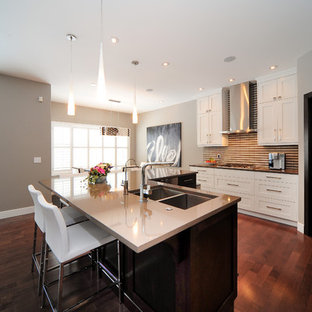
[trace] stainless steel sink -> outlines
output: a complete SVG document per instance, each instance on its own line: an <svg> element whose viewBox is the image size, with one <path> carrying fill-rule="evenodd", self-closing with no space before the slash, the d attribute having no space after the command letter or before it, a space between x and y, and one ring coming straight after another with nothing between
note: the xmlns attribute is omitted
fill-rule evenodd
<svg viewBox="0 0 312 312"><path fill-rule="evenodd" d="M185 193L180 195L161 200L159 202L172 206L183 209L187 209L200 204L216 197L212 196L200 196L188 193Z"/></svg>
<svg viewBox="0 0 312 312"><path fill-rule="evenodd" d="M162 199L177 195L182 194L183 194L182 192L178 191L168 188L161 186L159 187L151 188L152 194L148 196L151 199L156 201ZM140 195L140 191L133 191L135 192L131 192L135 195Z"/></svg>
<svg viewBox="0 0 312 312"><path fill-rule="evenodd" d="M182 191L175 190L167 187L162 186L158 186L151 189L152 193L148 197L152 200L172 206L183 209L187 209L212 199L216 197L216 196L208 194L195 194ZM133 195L140 195L140 190L130 191Z"/></svg>

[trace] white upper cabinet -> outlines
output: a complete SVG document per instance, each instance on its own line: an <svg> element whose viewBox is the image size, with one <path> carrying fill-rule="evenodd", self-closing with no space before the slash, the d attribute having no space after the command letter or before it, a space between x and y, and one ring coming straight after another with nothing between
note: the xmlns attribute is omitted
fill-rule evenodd
<svg viewBox="0 0 312 312"><path fill-rule="evenodd" d="M277 99L277 91L278 87L277 86L278 84L276 79L274 80L272 80L264 82L258 85L258 102L261 103L269 102L273 101Z"/></svg>
<svg viewBox="0 0 312 312"><path fill-rule="evenodd" d="M282 100L290 98L297 97L297 82L296 75L294 74L292 75L286 76L278 79L278 94L276 95L279 97L277 98Z"/></svg>
<svg viewBox="0 0 312 312"><path fill-rule="evenodd" d="M222 98L221 93L217 93L197 100L197 142L198 146L223 146L227 145L227 138L220 133L223 129L223 109Z"/></svg>
<svg viewBox="0 0 312 312"><path fill-rule="evenodd" d="M276 110L275 103L270 102L268 103L258 104L258 144L273 144L277 143L277 125Z"/></svg>
<svg viewBox="0 0 312 312"><path fill-rule="evenodd" d="M283 100L279 103L278 118L278 142L285 144L298 144L298 113L297 102L292 98Z"/></svg>
<svg viewBox="0 0 312 312"><path fill-rule="evenodd" d="M203 97L205 98L198 99L197 102L197 110L198 114L201 114L208 113L209 109L209 98L207 97Z"/></svg>
<svg viewBox="0 0 312 312"><path fill-rule="evenodd" d="M258 145L289 145L298 144L298 111L297 98L296 75L294 74L266 81L258 82Z"/></svg>
<svg viewBox="0 0 312 312"><path fill-rule="evenodd" d="M199 146L201 145L205 145L208 143L209 139L208 134L209 136L209 114L207 113L203 114L198 115L197 122L197 142Z"/></svg>
<svg viewBox="0 0 312 312"><path fill-rule="evenodd" d="M258 84L258 95L259 93L258 102L262 103L292 98L297 96L297 88L296 75L294 74L283 77L262 82Z"/></svg>

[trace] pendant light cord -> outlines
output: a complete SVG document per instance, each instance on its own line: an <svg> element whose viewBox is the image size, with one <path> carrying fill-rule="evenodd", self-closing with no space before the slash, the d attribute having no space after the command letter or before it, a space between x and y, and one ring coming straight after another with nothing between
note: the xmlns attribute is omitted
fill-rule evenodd
<svg viewBox="0 0 312 312"><path fill-rule="evenodd" d="M136 69L135 67L134 80L134 107L136 111L136 94L137 90L136 89L137 85L137 81L135 80L137 80Z"/></svg>
<svg viewBox="0 0 312 312"><path fill-rule="evenodd" d="M73 78L72 71L72 43L73 39L71 36L70 41L70 88L72 88L72 83L73 79L72 76Z"/></svg>
<svg viewBox="0 0 312 312"><path fill-rule="evenodd" d="M100 34L100 41L102 45L103 39L103 0L101 0L101 6L100 21L100 25L101 29Z"/></svg>

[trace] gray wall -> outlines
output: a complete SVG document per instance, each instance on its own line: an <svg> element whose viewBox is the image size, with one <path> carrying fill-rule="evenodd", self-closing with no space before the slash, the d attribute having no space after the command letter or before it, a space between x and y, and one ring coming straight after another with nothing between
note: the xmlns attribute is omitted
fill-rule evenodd
<svg viewBox="0 0 312 312"><path fill-rule="evenodd" d="M50 85L17 78L4 75L0 75L0 123L1 127L0 136L1 154L0 168L1 172L0 203L0 211L32 206L33 204L27 190L27 184L33 184L38 187L37 181L49 177L51 169L51 143L50 110ZM33 164L33 156L41 156L42 160L42 164ZM39 96L43 96L45 102L39 103L37 99Z"/></svg>
<svg viewBox="0 0 312 312"><path fill-rule="evenodd" d="M299 202L298 221L304 225L304 94L312 92L312 50L310 52L299 58L297 64L298 93L298 105L299 119L298 121L299 127L298 131L299 135Z"/></svg>
<svg viewBox="0 0 312 312"><path fill-rule="evenodd" d="M132 123L131 114L125 113L114 112L100 109L84 107L80 106L76 106L76 116L67 116L67 105L62 103L51 102L51 121L69 122L85 124L93 124L97 125L123 127L131 129L130 142L130 157L135 159L136 148L135 150L136 134L136 127Z"/></svg>
<svg viewBox="0 0 312 312"><path fill-rule="evenodd" d="M180 122L182 123L181 129L182 145L182 167L187 169L190 164L195 164L203 161L203 149L197 147L196 108L196 100L168 107L150 112L143 113L139 115L139 121L137 126L136 135L137 144L136 147L136 159L138 163L146 161L147 157L146 152L146 127L155 126Z"/></svg>

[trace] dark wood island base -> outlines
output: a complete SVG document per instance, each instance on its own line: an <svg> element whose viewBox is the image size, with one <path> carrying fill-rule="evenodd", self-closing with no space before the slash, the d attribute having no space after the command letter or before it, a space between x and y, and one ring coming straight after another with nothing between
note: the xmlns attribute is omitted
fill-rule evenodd
<svg viewBox="0 0 312 312"><path fill-rule="evenodd" d="M140 253L136 253L127 247L123 245L124 289L127 296L124 296L124 302L130 311L140 311L136 306L140 307L141 311L148 312L187 312L234 311L234 301L237 295L237 203L188 229ZM135 305L127 297L129 296Z"/></svg>

